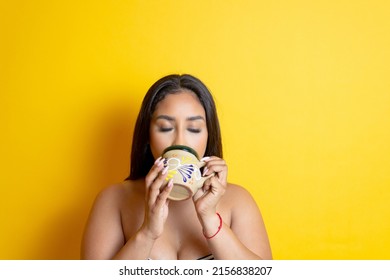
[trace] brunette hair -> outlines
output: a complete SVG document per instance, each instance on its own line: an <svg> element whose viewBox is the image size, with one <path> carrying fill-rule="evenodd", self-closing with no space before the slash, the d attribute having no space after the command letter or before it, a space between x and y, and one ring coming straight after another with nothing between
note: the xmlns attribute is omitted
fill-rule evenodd
<svg viewBox="0 0 390 280"><path fill-rule="evenodd" d="M222 144L220 128L215 103L210 92L203 82L191 75L185 74L181 75L173 74L164 77L160 79L152 85L144 97L137 119L134 130L131 154L130 174L125 180L135 180L146 176L154 163L154 159L149 146L149 134L151 119L157 104L169 94L177 93L186 90L193 92L197 96L205 111L208 134L207 146L206 147L205 156L216 156L222 158Z"/></svg>

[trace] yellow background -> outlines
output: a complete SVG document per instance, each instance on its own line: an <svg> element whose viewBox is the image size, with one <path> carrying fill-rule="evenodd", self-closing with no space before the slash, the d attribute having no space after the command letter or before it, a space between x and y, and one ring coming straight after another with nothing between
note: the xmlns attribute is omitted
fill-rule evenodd
<svg viewBox="0 0 390 280"><path fill-rule="evenodd" d="M225 158L229 166L229 181L243 185L252 193L261 209L266 223L275 259L390 259L390 16L390 2L385 0L255 1L50 1L10 1L2 0L0 6L0 133L1 171L0 182L0 259L78 259L82 230L94 197L105 186L123 180L128 174L132 131L142 98L151 84L163 75L171 73L191 73L203 80L215 95L222 127Z"/></svg>

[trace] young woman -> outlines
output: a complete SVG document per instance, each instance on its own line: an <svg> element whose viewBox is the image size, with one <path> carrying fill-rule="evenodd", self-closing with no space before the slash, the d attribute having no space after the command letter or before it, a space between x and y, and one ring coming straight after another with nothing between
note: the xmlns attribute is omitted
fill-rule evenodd
<svg viewBox="0 0 390 280"><path fill-rule="evenodd" d="M196 77L189 75L169 75L158 80L149 90L144 98L136 124L133 139L130 176L123 182L104 189L97 197L89 217L83 238L81 258L86 259L248 259L271 259L272 255L265 227L259 209L251 196L244 188L227 182L227 164L222 158L222 149L220 129L214 101L207 87ZM164 167L161 155L164 149L172 145L185 145L194 149L206 164L203 173L204 177L214 173L195 194L192 199L181 201L169 201L168 196L172 188L172 182L166 180L167 171Z"/></svg>

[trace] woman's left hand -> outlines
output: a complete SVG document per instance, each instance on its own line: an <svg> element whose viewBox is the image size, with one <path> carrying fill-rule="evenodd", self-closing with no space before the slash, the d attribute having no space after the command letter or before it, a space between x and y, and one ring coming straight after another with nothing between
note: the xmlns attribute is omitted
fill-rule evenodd
<svg viewBox="0 0 390 280"><path fill-rule="evenodd" d="M214 175L205 181L203 187L198 190L193 197L193 199L198 216L203 217L210 215L215 216L216 210L217 205L221 198L225 192L227 185L227 167L226 163L223 159L213 156L211 157L206 157L201 160L207 163L204 167L202 176L207 176L214 173Z"/></svg>

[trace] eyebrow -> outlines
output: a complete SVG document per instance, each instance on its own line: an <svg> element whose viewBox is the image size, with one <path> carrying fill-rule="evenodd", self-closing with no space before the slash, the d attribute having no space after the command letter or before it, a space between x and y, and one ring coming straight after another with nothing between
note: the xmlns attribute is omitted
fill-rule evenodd
<svg viewBox="0 0 390 280"><path fill-rule="evenodd" d="M185 120L189 121L204 120L205 122L205 118L203 116L197 115L199 116L195 116L189 117Z"/></svg>
<svg viewBox="0 0 390 280"><path fill-rule="evenodd" d="M157 119L162 119L167 120L171 122L175 121L175 118L171 116L165 115L160 115L155 119L159 120ZM202 116L199 115L195 116L187 117L186 120L189 121L204 120L205 122L205 118Z"/></svg>
<svg viewBox="0 0 390 280"><path fill-rule="evenodd" d="M167 115L160 115L156 117L156 120L161 119L167 120L170 121L175 121L175 118L172 117Z"/></svg>

